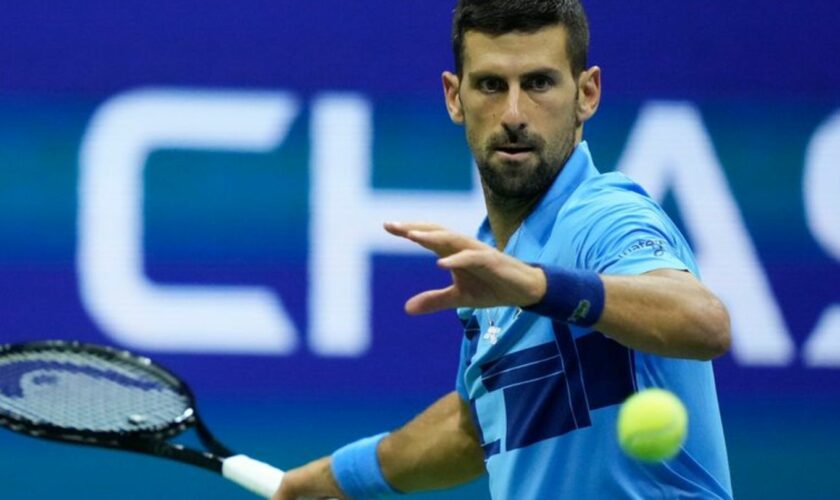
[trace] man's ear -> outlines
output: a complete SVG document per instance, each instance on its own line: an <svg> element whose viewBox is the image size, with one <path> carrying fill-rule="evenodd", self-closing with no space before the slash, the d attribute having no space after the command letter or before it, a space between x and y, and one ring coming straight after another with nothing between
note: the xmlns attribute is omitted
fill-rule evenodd
<svg viewBox="0 0 840 500"><path fill-rule="evenodd" d="M460 84L460 78L455 74L447 71L442 73L442 81L447 111L452 121L457 124L464 124L464 116L462 104L459 96Z"/></svg>
<svg viewBox="0 0 840 500"><path fill-rule="evenodd" d="M593 116L599 107L601 95L601 70L598 66L594 66L586 70L582 71L578 79L578 93L577 116L579 122L584 123Z"/></svg>

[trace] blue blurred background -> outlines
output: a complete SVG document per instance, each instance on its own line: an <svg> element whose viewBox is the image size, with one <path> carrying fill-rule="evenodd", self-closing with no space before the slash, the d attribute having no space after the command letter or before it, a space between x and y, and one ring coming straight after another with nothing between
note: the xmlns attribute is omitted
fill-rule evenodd
<svg viewBox="0 0 840 500"><path fill-rule="evenodd" d="M401 306L414 292L447 282L431 258L382 234L381 221L403 218L430 219L470 232L482 215L462 130L449 123L440 96L440 71L451 67L449 28L453 0L283 2L266 0L235 2L68 0L6 3L0 22L0 342L64 337L130 348L154 357L192 382L209 425L232 447L286 468L313 459L354 438L397 427L453 386L460 330L453 313L407 318ZM627 171L660 199L693 243L708 283L732 309L735 339L732 352L714 363L737 498L838 498L840 392L840 74L837 0L694 2L587 2L592 32L591 62L604 70L604 100L585 134L601 169ZM203 471L138 456L49 444L5 432L0 435L0 498L250 498L248 494ZM461 489L417 498L487 498L481 479Z"/></svg>

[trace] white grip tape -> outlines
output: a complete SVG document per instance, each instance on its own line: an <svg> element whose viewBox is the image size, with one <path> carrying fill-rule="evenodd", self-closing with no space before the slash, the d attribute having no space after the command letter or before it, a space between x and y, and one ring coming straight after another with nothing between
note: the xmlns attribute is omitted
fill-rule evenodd
<svg viewBox="0 0 840 500"><path fill-rule="evenodd" d="M250 458L244 455L236 455L223 460L222 475L226 478L238 484L264 498L271 498L282 482L284 472L270 465Z"/></svg>

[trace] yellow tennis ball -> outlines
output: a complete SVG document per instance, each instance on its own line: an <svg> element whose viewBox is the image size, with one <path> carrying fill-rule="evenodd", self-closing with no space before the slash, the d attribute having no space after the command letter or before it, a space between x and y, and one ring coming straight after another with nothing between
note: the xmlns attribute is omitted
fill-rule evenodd
<svg viewBox="0 0 840 500"><path fill-rule="evenodd" d="M685 440L688 420L687 412L682 402L672 393L662 389L652 388L637 393L628 398L620 408L617 427L620 447L630 456L644 462L658 462L669 459L676 455Z"/></svg>

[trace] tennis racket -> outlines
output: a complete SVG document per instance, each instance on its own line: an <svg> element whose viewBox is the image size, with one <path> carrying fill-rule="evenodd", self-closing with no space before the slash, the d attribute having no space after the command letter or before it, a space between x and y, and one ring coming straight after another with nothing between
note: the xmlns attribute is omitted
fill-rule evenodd
<svg viewBox="0 0 840 500"><path fill-rule="evenodd" d="M214 438L197 413L194 396L188 386L172 373L148 359L123 351L95 345L61 341L47 341L0 346L0 424L14 431L44 439L138 452L198 466L217 473L264 498L270 498L279 486L284 475L283 471L243 455L235 454ZM206 451L195 450L166 441L190 428L194 428Z"/></svg>

